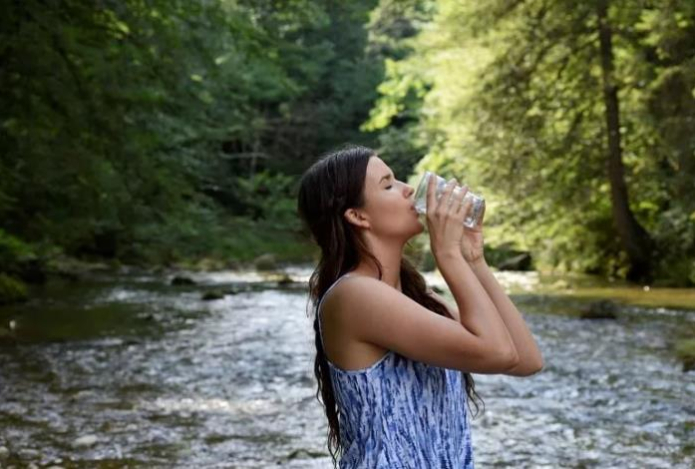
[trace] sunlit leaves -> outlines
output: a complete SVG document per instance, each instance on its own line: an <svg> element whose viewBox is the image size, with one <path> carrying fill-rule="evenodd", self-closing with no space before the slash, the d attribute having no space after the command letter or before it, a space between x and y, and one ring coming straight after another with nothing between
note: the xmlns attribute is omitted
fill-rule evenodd
<svg viewBox="0 0 695 469"><path fill-rule="evenodd" d="M513 240L553 263L566 260L574 266L608 273L622 262L616 238L611 219L611 194L606 171L605 120L594 3L567 0L506 2L441 1L437 2L438 13L410 44L414 52L389 68L387 81L380 91L383 95L372 115L381 126L403 109L404 99L396 85L415 78L432 85L419 108L419 128L444 137L429 143L429 152L417 169L431 169L466 179L474 187L482 187L495 208L486 215L492 243ZM694 3L665 0L653 4L614 0L609 13L614 29L615 74L621 108L623 155L631 204L641 222L664 243L671 255L695 255L695 227L674 222L690 215L695 182L695 104L692 100L695 87ZM671 224L660 220L667 206L674 210ZM544 243L550 235L563 241ZM668 240L671 232L679 243Z"/></svg>

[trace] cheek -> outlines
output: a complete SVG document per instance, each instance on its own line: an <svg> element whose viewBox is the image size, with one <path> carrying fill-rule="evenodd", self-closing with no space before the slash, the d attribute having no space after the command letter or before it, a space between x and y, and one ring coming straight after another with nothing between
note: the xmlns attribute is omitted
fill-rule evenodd
<svg viewBox="0 0 695 469"><path fill-rule="evenodd" d="M403 202L392 198L384 198L380 200L375 200L370 209L372 220L372 225L378 232L401 232L406 226L412 228L413 223L418 225L417 218L404 207Z"/></svg>

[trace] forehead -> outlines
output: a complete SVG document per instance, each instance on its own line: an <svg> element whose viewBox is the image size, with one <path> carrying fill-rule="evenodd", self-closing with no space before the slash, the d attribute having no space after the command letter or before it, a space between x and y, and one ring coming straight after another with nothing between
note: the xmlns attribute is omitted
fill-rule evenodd
<svg viewBox="0 0 695 469"><path fill-rule="evenodd" d="M372 156L369 160L367 167L367 174L366 176L368 181L373 184L378 184L381 178L386 175L391 174L391 170L387 164L377 156Z"/></svg>

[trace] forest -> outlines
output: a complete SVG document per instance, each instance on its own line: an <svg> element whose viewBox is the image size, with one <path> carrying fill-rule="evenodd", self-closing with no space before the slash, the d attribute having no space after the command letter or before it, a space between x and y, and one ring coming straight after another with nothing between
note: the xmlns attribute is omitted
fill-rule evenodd
<svg viewBox="0 0 695 469"><path fill-rule="evenodd" d="M91 2L26 0L2 2L0 157L0 300L9 302L26 296L26 286L78 262L202 269L242 268L263 259L275 262L311 262L316 254L296 214L296 186L303 171L324 152L349 142L374 147L400 179L412 181L426 169L461 180L486 197L486 247L492 265L515 253L529 253L535 268L587 273L649 285L684 287L695 285L695 5L685 0L595 0L580 3L563 0L493 0L486 2L443 0L255 0L135 0Z"/></svg>
<svg viewBox="0 0 695 469"><path fill-rule="evenodd" d="M417 447L435 433L451 437L451 449L468 452L470 434L476 467L695 468L695 0L4 0L0 6L0 468L333 468L329 426L340 415L370 421L378 408L385 418L362 426L371 430L363 452L393 462L380 448L399 447L398 467L414 467ZM428 231L411 238L403 252L423 276L407 274L405 294L425 307L406 317L419 357L385 325L403 311L383 300L385 315L366 323L389 331L371 345L349 337L356 318L330 321L347 330L333 350L360 349L360 365L344 367L350 386L325 399L341 365L324 346L317 300L326 296L330 271L311 286L320 253L297 214L300 176L324 154L351 143L373 148L401 180L415 186L427 170L454 179L485 199L484 258L469 262L470 277L448 276L431 253ZM491 326L515 335L528 365L491 373L472 364L493 359ZM445 322L424 295L425 287L459 309L460 324L446 321L447 329L480 345L456 346L439 338ZM483 405L459 392L459 372L472 369ZM453 371L424 349L431 346L461 359ZM408 408L426 427L391 418L395 408ZM426 420L439 404L448 406L440 428ZM542 370L524 335L526 326L542 354ZM439 443L426 446L449 468ZM471 329L468 313L488 317ZM470 418L463 438L458 412ZM378 346L388 352L368 365ZM346 397L340 413L325 413ZM357 459L351 449L343 466Z"/></svg>

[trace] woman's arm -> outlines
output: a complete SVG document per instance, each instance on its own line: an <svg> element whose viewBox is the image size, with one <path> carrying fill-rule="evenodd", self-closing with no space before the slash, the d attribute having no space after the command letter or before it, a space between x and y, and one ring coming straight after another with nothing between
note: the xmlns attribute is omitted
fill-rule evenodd
<svg viewBox="0 0 695 469"><path fill-rule="evenodd" d="M544 361L535 341L521 314L507 295L489 268L484 257L469 264L475 275L496 307L512 338L519 356L520 363L503 374L518 376L527 376L538 372L544 367Z"/></svg>
<svg viewBox="0 0 695 469"><path fill-rule="evenodd" d="M506 350L505 354L509 355L511 366L504 370L504 374L517 367L519 362L519 353L515 348L514 342L495 305L460 252L447 251L443 253L433 252L440 272L444 278L457 304L460 324L477 336L484 337L499 350Z"/></svg>
<svg viewBox="0 0 695 469"><path fill-rule="evenodd" d="M339 344L374 344L414 360L440 367L471 373L498 374L507 372L519 362L511 337L497 312L484 310L494 307L465 261L461 260L461 270L467 269L467 282L481 290L471 300L474 304L468 313L468 320L476 325L475 329L480 331L478 336L461 324L427 309L395 288L375 278L355 274L342 281L325 296L321 314L324 340L329 354L330 344L340 339Z"/></svg>

